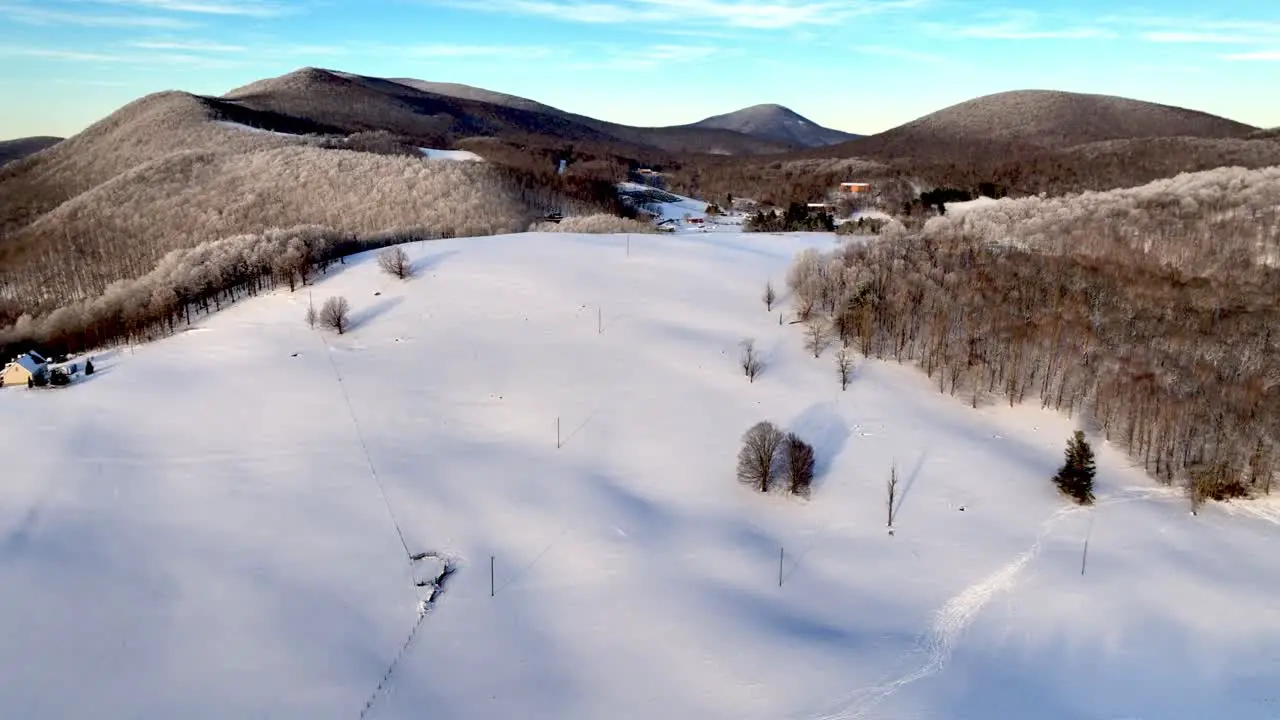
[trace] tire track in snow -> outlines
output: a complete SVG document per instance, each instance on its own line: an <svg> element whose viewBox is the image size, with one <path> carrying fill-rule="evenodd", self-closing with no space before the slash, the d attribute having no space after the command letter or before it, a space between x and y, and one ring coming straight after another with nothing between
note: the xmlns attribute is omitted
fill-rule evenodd
<svg viewBox="0 0 1280 720"><path fill-rule="evenodd" d="M909 655L925 654L926 658L916 669L892 680L858 690L840 702L836 711L817 716L814 720L855 720L864 718L884 700L910 684L941 672L949 663L956 644L981 610L996 596L1013 588L1020 573L1041 551L1044 541L1062 519L1080 512L1120 503L1169 497L1169 493L1163 489L1134 488L1100 499L1092 506L1069 506L1057 510L1044 521L1031 547L997 570L953 596L934 614L929 630L920 638Z"/></svg>

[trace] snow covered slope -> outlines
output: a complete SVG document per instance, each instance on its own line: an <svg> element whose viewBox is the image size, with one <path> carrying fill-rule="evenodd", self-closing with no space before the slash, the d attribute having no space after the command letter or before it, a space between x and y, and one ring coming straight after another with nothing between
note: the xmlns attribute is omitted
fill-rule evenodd
<svg viewBox="0 0 1280 720"><path fill-rule="evenodd" d="M625 181L617 186L621 195L630 197L642 207L652 213L656 214L659 220L683 221L686 217L706 220L708 204L704 202L640 184Z"/></svg>
<svg viewBox="0 0 1280 720"><path fill-rule="evenodd" d="M268 130L230 121L214 121L214 124L224 127L243 131L267 134L282 137L302 137L296 134Z"/></svg>
<svg viewBox="0 0 1280 720"><path fill-rule="evenodd" d="M863 361L848 392L840 392L830 351L816 360L758 299L765 279L780 281L795 251L834 243L830 235L715 235L622 238L557 234L458 239L408 247L417 275L403 284L379 273L371 256L353 258L312 287L245 300L172 339L97 357L98 373L69 390L0 389L0 709L15 717L188 718L864 718L1275 718L1280 710L1280 562L1274 506L1209 507L1197 517L1106 446L1099 447L1098 505L1090 511L1066 506L1048 482L1073 423L1033 408L968 410L909 367ZM817 445L819 481L811 501L759 496L735 482L734 463L741 432L767 418ZM342 337L308 330L302 319L309 296L349 298L355 327ZM904 480L895 536L885 532L884 482L893 462ZM752 335L768 365L753 385L736 368L738 341ZM437 552L457 568L420 624L419 607L443 561L406 556Z"/></svg>
<svg viewBox="0 0 1280 720"><path fill-rule="evenodd" d="M427 148L418 148L427 159L436 160L459 161L484 161L481 156L473 152L462 150L446 150Z"/></svg>

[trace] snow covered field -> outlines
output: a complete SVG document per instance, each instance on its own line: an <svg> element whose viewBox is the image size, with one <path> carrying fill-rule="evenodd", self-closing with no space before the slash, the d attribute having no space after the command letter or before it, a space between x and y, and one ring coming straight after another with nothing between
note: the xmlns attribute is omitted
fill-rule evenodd
<svg viewBox="0 0 1280 720"><path fill-rule="evenodd" d="M1199 516L1102 445L1095 509L1066 506L1049 481L1073 422L1031 407L970 410L906 366L860 361L849 392L840 392L830 350L819 360L804 352L797 326L780 326L758 298L768 277L780 288L790 258L804 246L830 247L831 235L653 235L621 237L556 234L459 239L406 247L418 271L407 283L381 275L372 256L353 258L307 291L350 299L355 327L342 337L306 328L307 290L248 299L168 340L98 356L99 372L70 390L0 390L0 707L6 717L187 718L358 718L414 718L822 718L1253 719L1280 717L1280 516L1274 504L1206 508ZM740 434L767 418L816 444L819 476L812 500L757 496L733 478ZM439 552L458 568L412 637L424 590L413 583L442 565L406 555ZM749 335L766 355L766 369L752 385L736 366L738 341ZM903 480L896 535L885 532L884 483L893 462Z"/></svg>
<svg viewBox="0 0 1280 720"><path fill-rule="evenodd" d="M433 160L456 161L483 162L483 158L479 155L470 151L460 150L446 150L427 148L419 148L420 152L428 159Z"/></svg>
<svg viewBox="0 0 1280 720"><path fill-rule="evenodd" d="M302 136L296 134L274 131L234 122L230 121L214 121L214 124L231 129L256 133L268 134L280 137L286 137L293 138Z"/></svg>
<svg viewBox="0 0 1280 720"><path fill-rule="evenodd" d="M482 162L483 158L475 153L463 150L446 150L430 148L418 148L425 159L432 160ZM283 137L303 137L301 135L267 130L229 121L213 121L218 125L228 128L257 133L263 133Z"/></svg>

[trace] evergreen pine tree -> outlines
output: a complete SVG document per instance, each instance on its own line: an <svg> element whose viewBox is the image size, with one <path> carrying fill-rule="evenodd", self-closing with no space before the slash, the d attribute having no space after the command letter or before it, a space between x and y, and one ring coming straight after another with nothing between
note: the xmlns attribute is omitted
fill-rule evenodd
<svg viewBox="0 0 1280 720"><path fill-rule="evenodd" d="M1093 489L1093 481L1096 471L1093 451L1086 440L1082 431L1076 431L1067 444L1064 463L1054 478L1055 483L1061 492L1071 497L1081 504L1092 504L1094 500Z"/></svg>

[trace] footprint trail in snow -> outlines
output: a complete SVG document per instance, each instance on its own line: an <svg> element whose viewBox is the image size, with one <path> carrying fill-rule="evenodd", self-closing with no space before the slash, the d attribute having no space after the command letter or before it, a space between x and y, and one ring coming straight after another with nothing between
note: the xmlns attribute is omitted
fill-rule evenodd
<svg viewBox="0 0 1280 720"><path fill-rule="evenodd" d="M837 710L818 716L813 720L856 720L865 717L883 701L911 683L941 672L947 665L957 642L979 613L993 597L1012 589L1019 574L1039 553L1045 540L1061 519L1089 508L1079 506L1059 509L1043 522L1032 546L1001 568L966 588L946 602L933 616L929 629L918 641L908 657L924 654L924 659L917 668L893 680L858 690L838 703ZM1164 498L1170 494L1164 489L1133 488L1113 498L1099 500L1092 508L1124 502Z"/></svg>

